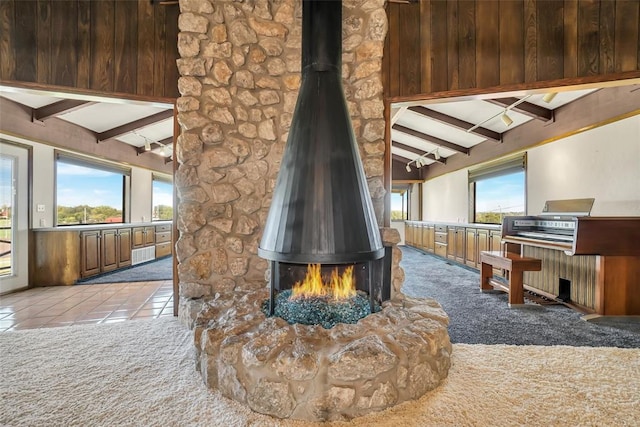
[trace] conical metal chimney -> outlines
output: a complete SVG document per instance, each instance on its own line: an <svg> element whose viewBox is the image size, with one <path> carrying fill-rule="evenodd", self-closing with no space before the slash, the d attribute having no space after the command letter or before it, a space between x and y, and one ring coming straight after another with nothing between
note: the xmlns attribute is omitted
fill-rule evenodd
<svg viewBox="0 0 640 427"><path fill-rule="evenodd" d="M273 197L258 253L263 258L279 262L337 264L362 262L383 258L384 250L343 91L341 75L342 33L342 1L317 1L303 0L302 29L302 81Z"/></svg>

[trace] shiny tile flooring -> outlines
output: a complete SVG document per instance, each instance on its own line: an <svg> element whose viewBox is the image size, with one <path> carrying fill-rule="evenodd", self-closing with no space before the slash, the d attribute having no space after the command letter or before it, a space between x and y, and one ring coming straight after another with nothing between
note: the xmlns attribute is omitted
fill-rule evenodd
<svg viewBox="0 0 640 427"><path fill-rule="evenodd" d="M111 323L144 318L154 318L173 315L173 295L172 280L164 281L83 285L40 287L0 296L0 331L58 327L79 324Z"/></svg>

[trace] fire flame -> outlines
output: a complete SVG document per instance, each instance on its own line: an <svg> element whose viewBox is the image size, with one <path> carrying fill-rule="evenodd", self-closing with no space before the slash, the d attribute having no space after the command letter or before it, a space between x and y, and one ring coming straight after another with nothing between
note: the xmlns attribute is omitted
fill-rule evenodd
<svg viewBox="0 0 640 427"><path fill-rule="evenodd" d="M301 282L296 282L292 288L292 293L290 299L294 299L318 297L323 297L335 300L346 300L356 295L355 280L353 274L353 266L348 266L340 276L337 266L332 272L329 283L324 283L321 273L321 264L308 264L307 273L305 279Z"/></svg>

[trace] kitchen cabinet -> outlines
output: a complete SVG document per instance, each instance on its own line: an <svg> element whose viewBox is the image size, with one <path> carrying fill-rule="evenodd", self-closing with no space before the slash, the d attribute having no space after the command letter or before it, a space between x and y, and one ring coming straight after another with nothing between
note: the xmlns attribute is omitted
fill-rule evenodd
<svg viewBox="0 0 640 427"><path fill-rule="evenodd" d="M155 244L155 226L143 226L139 227L134 227L132 230L132 249L136 249L153 245Z"/></svg>
<svg viewBox="0 0 640 427"><path fill-rule="evenodd" d="M447 232L448 236L447 243L447 258L451 259L457 262L464 263L465 259L465 227L451 226L447 228Z"/></svg>
<svg viewBox="0 0 640 427"><path fill-rule="evenodd" d="M101 234L101 230L92 230L90 231L84 231L80 233L80 248L79 253L81 262L80 265L80 278L88 277L100 273L101 263L101 243L100 245Z"/></svg>
<svg viewBox="0 0 640 427"><path fill-rule="evenodd" d="M478 255L477 242L477 234L480 230L473 228L466 228L466 239L465 264L472 267L476 268L477 266Z"/></svg>
<svg viewBox="0 0 640 427"><path fill-rule="evenodd" d="M159 225L155 227L155 246L156 244L155 254L156 258L159 258L173 254L172 253L172 225L168 224L169 225Z"/></svg>

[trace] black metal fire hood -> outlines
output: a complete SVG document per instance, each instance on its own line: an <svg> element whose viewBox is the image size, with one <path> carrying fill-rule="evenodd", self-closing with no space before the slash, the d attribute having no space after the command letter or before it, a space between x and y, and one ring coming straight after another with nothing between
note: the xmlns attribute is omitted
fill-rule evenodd
<svg viewBox="0 0 640 427"><path fill-rule="evenodd" d="M344 95L341 76L342 36L342 1L315 1L303 0L302 27L302 74L301 85L275 189L258 253L261 257L273 261L296 263L342 264L368 261L383 258L384 251L374 211Z"/></svg>

